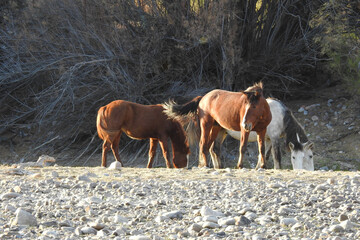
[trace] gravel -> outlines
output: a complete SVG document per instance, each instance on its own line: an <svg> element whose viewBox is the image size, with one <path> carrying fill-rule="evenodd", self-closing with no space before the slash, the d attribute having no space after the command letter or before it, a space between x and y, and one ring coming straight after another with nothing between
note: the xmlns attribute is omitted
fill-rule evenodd
<svg viewBox="0 0 360 240"><path fill-rule="evenodd" d="M52 167L19 169L2 166L0 172L0 239L133 239L137 240L148 239L248 239L360 239L360 172L354 172L269 170L229 169L216 170L207 168L177 169L166 169L122 168L113 170L97 167Z"/></svg>

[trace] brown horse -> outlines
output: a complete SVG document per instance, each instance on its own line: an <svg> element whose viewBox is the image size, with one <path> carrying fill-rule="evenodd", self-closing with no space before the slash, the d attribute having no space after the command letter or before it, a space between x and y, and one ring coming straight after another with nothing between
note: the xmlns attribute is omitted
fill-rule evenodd
<svg viewBox="0 0 360 240"><path fill-rule="evenodd" d="M103 140L102 153L102 166L106 168L107 153L110 147L117 161L123 165L119 155L119 144L122 131L131 138L136 139L150 139L150 147L148 155L149 157L147 167L151 169L156 152L158 141L161 145L163 155L166 161L166 166L170 168L168 145L168 138L170 138L172 143L173 160L173 164L175 168L187 167L187 155L190 153L186 135L181 124L176 120L168 118L163 111L162 105L143 105L121 100L111 102L107 105L102 107L98 110L97 121L97 129L99 137Z"/></svg>
<svg viewBox="0 0 360 240"><path fill-rule="evenodd" d="M197 117L199 122L201 134L199 146L199 167L207 166L207 159L210 147L216 138L221 129L241 131L241 137L239 153L239 160L237 165L238 169L243 167L243 158L246 148L250 131L255 131L257 134L257 138L259 151L258 167L265 168L265 145L264 141L266 129L272 118L270 109L266 100L263 96L263 86L261 82L241 92L232 92L221 90L214 90L201 97L197 97L189 102L182 105L178 105L173 102L164 104L166 114L173 118L188 117L192 115ZM194 136L197 134L190 134L189 136Z"/></svg>

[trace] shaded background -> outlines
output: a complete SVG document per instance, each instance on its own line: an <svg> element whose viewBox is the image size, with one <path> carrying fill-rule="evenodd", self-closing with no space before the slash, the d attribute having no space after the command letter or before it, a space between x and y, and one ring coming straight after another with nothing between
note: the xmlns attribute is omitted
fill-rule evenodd
<svg viewBox="0 0 360 240"><path fill-rule="evenodd" d="M97 137L95 124L97 109L115 99L122 99L145 104L159 103L182 96L197 96L215 88L220 88L235 91L244 89L256 82L263 81L266 96L273 96L285 101L292 99L307 99L320 89L343 83L347 84L349 94L359 94L360 42L360 1L289 0L285 1L265 0L212 1L198 0L144 0L132 1L118 0L2 0L0 6L0 142L4 150L11 152L16 155L15 161L28 161L41 154L57 155L59 160L72 158L66 164L85 164L92 155L101 152L101 140ZM147 152L146 141L137 142L122 136L121 150L136 154ZM12 160L3 158L2 164Z"/></svg>

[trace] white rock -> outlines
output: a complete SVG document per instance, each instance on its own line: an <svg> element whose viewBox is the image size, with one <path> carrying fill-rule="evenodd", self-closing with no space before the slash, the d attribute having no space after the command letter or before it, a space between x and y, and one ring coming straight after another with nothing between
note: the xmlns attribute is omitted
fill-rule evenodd
<svg viewBox="0 0 360 240"><path fill-rule="evenodd" d="M122 167L120 162L116 161L112 162L108 168L110 170L120 170Z"/></svg>
<svg viewBox="0 0 360 240"><path fill-rule="evenodd" d="M135 235L137 236L132 236L128 239L133 240L151 240L151 238L147 236L143 235Z"/></svg>
<svg viewBox="0 0 360 240"><path fill-rule="evenodd" d="M317 191L324 191L328 190L329 187L328 184L320 184L316 186L314 190Z"/></svg>
<svg viewBox="0 0 360 240"><path fill-rule="evenodd" d="M46 230L41 234L44 236L52 238L57 238L59 235L60 234L56 231L52 230Z"/></svg>
<svg viewBox="0 0 360 240"><path fill-rule="evenodd" d="M87 202L91 204L93 203L98 204L102 202L102 200L100 198L93 196L88 198L87 197L86 202Z"/></svg>
<svg viewBox="0 0 360 240"><path fill-rule="evenodd" d="M21 196L21 194L14 192L7 192L9 193L5 193L0 196L0 199L3 200L11 199L16 198L20 196Z"/></svg>
<svg viewBox="0 0 360 240"><path fill-rule="evenodd" d="M92 182L92 180L86 175L81 175L76 178L80 181L88 182Z"/></svg>
<svg viewBox="0 0 360 240"><path fill-rule="evenodd" d="M271 183L267 186L270 188L276 189L284 187L280 184L278 183Z"/></svg>
<svg viewBox="0 0 360 240"><path fill-rule="evenodd" d="M315 115L311 117L312 121L314 121L314 122L319 120L319 117Z"/></svg>
<svg viewBox="0 0 360 240"><path fill-rule="evenodd" d="M291 228L292 231L296 231L302 229L303 225L300 223L298 222L294 224Z"/></svg>
<svg viewBox="0 0 360 240"><path fill-rule="evenodd" d="M266 240L266 238L259 234L256 234L252 236L251 239L252 240Z"/></svg>
<svg viewBox="0 0 360 240"><path fill-rule="evenodd" d="M225 215L225 214L219 211L213 210L206 206L203 206L200 211L201 216L213 216L224 217Z"/></svg>
<svg viewBox="0 0 360 240"><path fill-rule="evenodd" d="M16 210L17 209L13 206L9 204L7 204L7 206L6 204L4 208L5 212L13 212L13 214Z"/></svg>
<svg viewBox="0 0 360 240"><path fill-rule="evenodd" d="M182 213L181 211L170 211L172 212L167 212L160 215L166 218L175 219L175 218L180 219L181 219L183 214Z"/></svg>
<svg viewBox="0 0 360 240"><path fill-rule="evenodd" d="M251 222L251 220L244 216L239 216L241 217L234 217L234 218L236 221L236 225L242 226L246 226L250 224Z"/></svg>
<svg viewBox="0 0 360 240"><path fill-rule="evenodd" d="M261 216L257 218L256 217L256 221L260 223L260 225L267 225L267 224L272 222L272 220L271 216L266 215L262 215L264 216Z"/></svg>
<svg viewBox="0 0 360 240"><path fill-rule="evenodd" d="M283 218L280 220L280 224L283 225L287 226L291 226L297 223L297 220L293 218Z"/></svg>
<svg viewBox="0 0 360 240"><path fill-rule="evenodd" d="M104 228L105 226L105 224L98 222L92 222L88 224L90 225L89 226L97 230L100 230Z"/></svg>
<svg viewBox="0 0 360 240"><path fill-rule="evenodd" d="M246 214L244 216L249 219L253 221L254 220L257 218L257 214L253 212L246 212Z"/></svg>
<svg viewBox="0 0 360 240"><path fill-rule="evenodd" d="M279 211L277 211L280 216L284 216L290 214L288 213L292 213L296 210L294 210L285 206L281 206L278 210Z"/></svg>
<svg viewBox="0 0 360 240"><path fill-rule="evenodd" d="M223 217L225 218L220 218L217 223L221 226L235 225L235 221L236 222L234 218L232 217Z"/></svg>
<svg viewBox="0 0 360 240"><path fill-rule="evenodd" d="M201 225L196 223L192 223L194 224L190 225L190 226L188 229L190 233L192 231L199 232L203 229Z"/></svg>
<svg viewBox="0 0 360 240"><path fill-rule="evenodd" d="M344 230L344 228L340 225L332 225L331 227L330 225L329 231L331 232L335 232L335 233L339 232L343 232Z"/></svg>
<svg viewBox="0 0 360 240"><path fill-rule="evenodd" d="M218 228L221 226L216 223L212 222L203 222L202 226L203 228L207 228L211 229Z"/></svg>
<svg viewBox="0 0 360 240"><path fill-rule="evenodd" d="M341 227L346 230L351 230L354 226L354 224L349 220L344 220L346 221L342 221L340 224Z"/></svg>
<svg viewBox="0 0 360 240"><path fill-rule="evenodd" d="M13 222L13 225L22 225L31 226L35 226L37 225L37 221L35 217L33 215L26 211L20 208L18 208L15 213L16 215L16 216Z"/></svg>
<svg viewBox="0 0 360 240"><path fill-rule="evenodd" d="M91 227L82 227L81 229L81 233L84 234L97 234L97 230Z"/></svg>
<svg viewBox="0 0 360 240"><path fill-rule="evenodd" d="M59 173L55 171L52 171L51 174L52 177L57 178L59 177Z"/></svg>
<svg viewBox="0 0 360 240"><path fill-rule="evenodd" d="M203 223L204 222L208 222L206 221L211 222L218 223L218 217L214 216L206 216L202 218Z"/></svg>
<svg viewBox="0 0 360 240"><path fill-rule="evenodd" d="M116 214L113 219L114 223L127 223L129 220L125 217L122 216L118 214Z"/></svg>
<svg viewBox="0 0 360 240"><path fill-rule="evenodd" d="M161 223L169 219L170 218L160 215L155 217L155 222L160 223Z"/></svg>

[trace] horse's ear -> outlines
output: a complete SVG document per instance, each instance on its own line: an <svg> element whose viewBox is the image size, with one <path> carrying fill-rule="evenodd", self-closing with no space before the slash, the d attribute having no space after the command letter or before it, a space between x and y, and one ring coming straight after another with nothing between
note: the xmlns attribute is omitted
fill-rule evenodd
<svg viewBox="0 0 360 240"><path fill-rule="evenodd" d="M262 96L262 89L260 90L261 89L255 91L255 96L258 98Z"/></svg>
<svg viewBox="0 0 360 240"><path fill-rule="evenodd" d="M289 148L293 151L294 149L294 145L291 141L289 144Z"/></svg>
<svg viewBox="0 0 360 240"><path fill-rule="evenodd" d="M313 150L314 146L314 143L310 141L309 141L305 143L304 146L306 148Z"/></svg>

